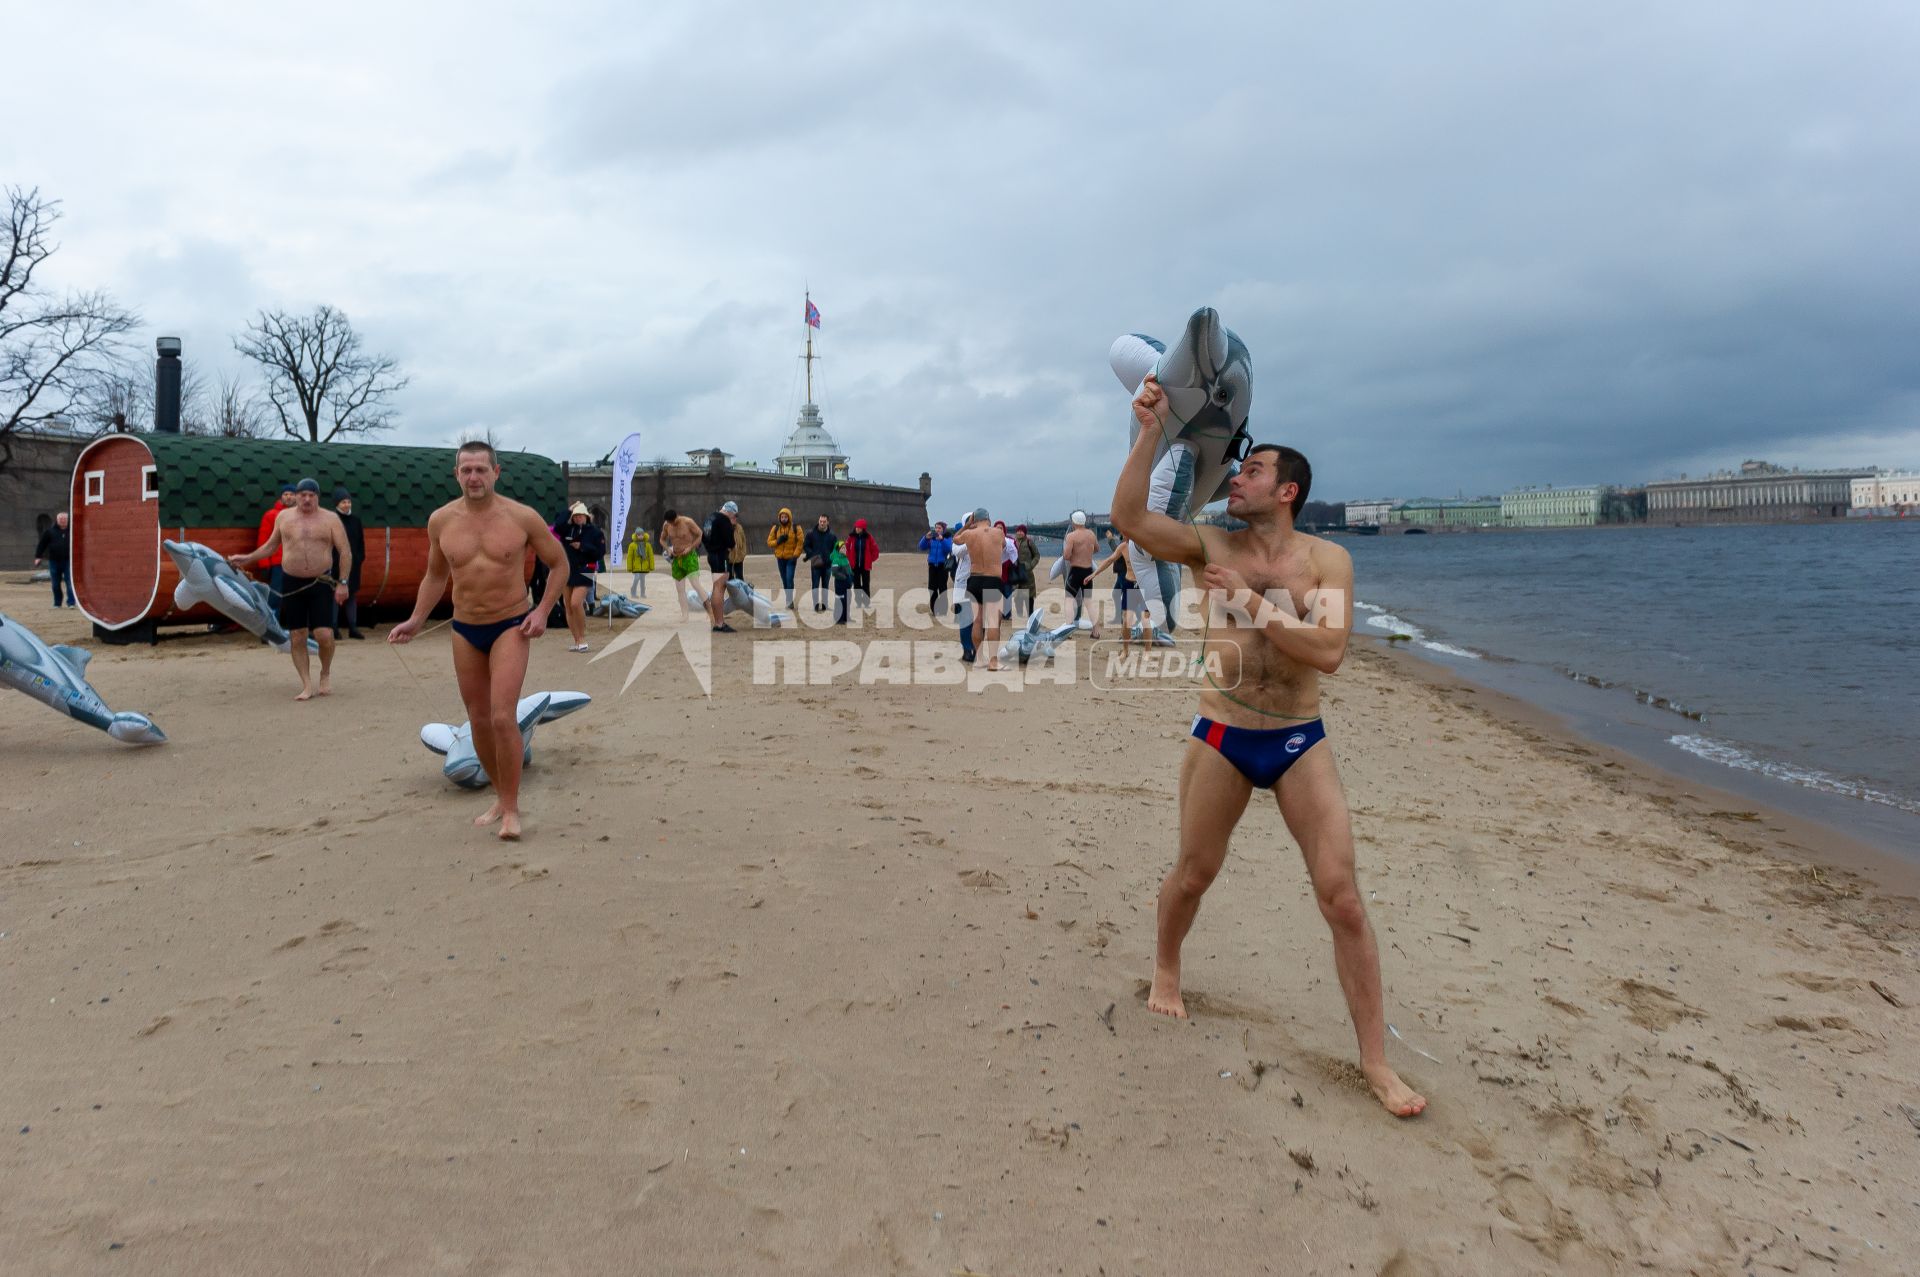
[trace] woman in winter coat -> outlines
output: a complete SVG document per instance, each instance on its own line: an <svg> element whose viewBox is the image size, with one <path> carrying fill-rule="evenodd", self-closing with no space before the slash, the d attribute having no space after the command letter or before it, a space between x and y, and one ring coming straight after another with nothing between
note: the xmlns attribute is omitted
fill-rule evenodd
<svg viewBox="0 0 1920 1277"><path fill-rule="evenodd" d="M867 606L871 593L871 572L880 552L875 539L868 530L867 519L855 518L853 534L844 542L845 552L853 575L852 586L860 606Z"/></svg>
<svg viewBox="0 0 1920 1277"><path fill-rule="evenodd" d="M744 571L748 538L744 524L736 519L734 523L732 544L727 554L728 572L729 579L745 580Z"/></svg>
<svg viewBox="0 0 1920 1277"><path fill-rule="evenodd" d="M830 561L830 570L837 599L837 610L836 625L849 624L849 595L855 579L855 573L848 556L846 541L838 541L835 545Z"/></svg>
<svg viewBox="0 0 1920 1277"><path fill-rule="evenodd" d="M767 545L773 551L782 584L786 592L788 608L794 607L796 565L802 554L804 539L800 530L795 523L790 509L784 507L779 510L777 519L768 532Z"/></svg>

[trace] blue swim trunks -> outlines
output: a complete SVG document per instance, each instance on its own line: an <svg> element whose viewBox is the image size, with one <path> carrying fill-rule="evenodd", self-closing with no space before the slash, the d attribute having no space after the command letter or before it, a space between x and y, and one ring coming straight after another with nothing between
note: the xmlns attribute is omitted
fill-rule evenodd
<svg viewBox="0 0 1920 1277"><path fill-rule="evenodd" d="M1194 720L1191 735L1212 747L1233 765L1257 789L1272 789L1295 762L1326 736L1322 720L1317 718L1281 729L1252 729L1225 725L1197 715Z"/></svg>

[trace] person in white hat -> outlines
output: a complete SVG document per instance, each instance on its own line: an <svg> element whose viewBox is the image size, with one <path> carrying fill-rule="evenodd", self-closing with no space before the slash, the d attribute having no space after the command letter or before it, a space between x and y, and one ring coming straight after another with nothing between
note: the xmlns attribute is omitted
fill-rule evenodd
<svg viewBox="0 0 1920 1277"><path fill-rule="evenodd" d="M573 641L570 651L581 653L589 651L591 646L586 642L586 600L594 582L594 575L606 553L605 533L591 522L591 511L584 503L576 502L570 508L568 521L561 538L568 560L568 575L565 608L568 628Z"/></svg>
<svg viewBox="0 0 1920 1277"><path fill-rule="evenodd" d="M1087 587L1093 575L1093 561L1098 548L1097 537L1088 525L1088 516L1084 511L1074 510L1071 516L1072 526L1064 539L1063 556L1067 564L1066 590L1074 602L1076 623L1089 618ZM1094 635L1098 637L1098 626L1094 623Z"/></svg>

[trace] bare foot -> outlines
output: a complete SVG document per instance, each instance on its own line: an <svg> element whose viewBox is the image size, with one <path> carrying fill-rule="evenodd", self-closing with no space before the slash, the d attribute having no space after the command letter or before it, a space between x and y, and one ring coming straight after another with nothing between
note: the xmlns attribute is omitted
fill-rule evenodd
<svg viewBox="0 0 1920 1277"><path fill-rule="evenodd" d="M496 799L481 816L474 818L473 824L477 826L485 826L490 825L501 819L503 813L500 802Z"/></svg>
<svg viewBox="0 0 1920 1277"><path fill-rule="evenodd" d="M292 699L296 702L304 702L309 700L313 695L312 689L303 686L302 692Z"/></svg>
<svg viewBox="0 0 1920 1277"><path fill-rule="evenodd" d="M986 667L987 672L1000 672L1003 668L995 657L990 659Z"/></svg>
<svg viewBox="0 0 1920 1277"><path fill-rule="evenodd" d="M323 675L318 682L315 691L315 695L323 697L331 694L330 675Z"/></svg>
<svg viewBox="0 0 1920 1277"><path fill-rule="evenodd" d="M516 810L502 813L500 821L501 826L497 836L502 840L517 841L521 838L521 827L519 814Z"/></svg>
<svg viewBox="0 0 1920 1277"><path fill-rule="evenodd" d="M1383 1063L1373 1067L1363 1067L1363 1072L1373 1092L1387 1110L1396 1117L1409 1118L1420 1115L1426 1105L1426 1099L1404 1083L1390 1067Z"/></svg>
<svg viewBox="0 0 1920 1277"><path fill-rule="evenodd" d="M1150 1011L1184 1020L1188 1018L1179 986L1178 972L1168 972L1156 967L1154 977L1147 1001L1147 1005Z"/></svg>

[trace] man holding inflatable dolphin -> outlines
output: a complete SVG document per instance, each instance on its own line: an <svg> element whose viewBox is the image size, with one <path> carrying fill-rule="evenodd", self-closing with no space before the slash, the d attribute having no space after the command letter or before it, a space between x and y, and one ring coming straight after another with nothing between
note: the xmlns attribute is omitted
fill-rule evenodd
<svg viewBox="0 0 1920 1277"><path fill-rule="evenodd" d="M1150 477L1170 413L1166 392L1150 375L1133 402L1140 429L1118 482L1110 515L1115 528L1158 561L1190 567L1209 594L1208 667L1218 660L1223 677L1204 691L1179 776L1180 840L1178 859L1159 890L1155 968L1148 1000L1150 1010L1184 1019L1180 952L1204 894L1223 864L1230 838L1255 789L1270 790L1303 854L1322 916L1331 928L1337 973L1358 1037L1362 1070L1376 1098L1396 1117L1415 1117L1427 1102L1399 1078L1386 1061L1384 1012L1377 943L1355 880L1355 854L1348 809L1319 715L1319 678L1339 669L1351 630L1353 572L1347 552L1329 542L1294 531L1293 520L1308 494L1312 474L1304 455L1267 443L1249 450L1227 488L1229 514L1248 525L1236 533L1188 524L1148 509Z"/></svg>
<svg viewBox="0 0 1920 1277"><path fill-rule="evenodd" d="M458 684L471 725L473 746L496 794L492 805L473 822L480 827L499 823L498 837L515 841L522 835L518 799L523 747L517 712L532 640L541 636L568 580L567 557L559 541L537 511L494 491L501 471L492 446L478 441L462 444L456 454L456 476L463 495L435 511L428 520L429 558L411 617L390 629L388 642L402 645L414 638L451 583L453 591L452 648ZM524 556L530 546L548 568L546 595L529 610Z"/></svg>

